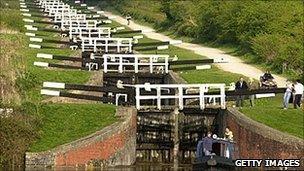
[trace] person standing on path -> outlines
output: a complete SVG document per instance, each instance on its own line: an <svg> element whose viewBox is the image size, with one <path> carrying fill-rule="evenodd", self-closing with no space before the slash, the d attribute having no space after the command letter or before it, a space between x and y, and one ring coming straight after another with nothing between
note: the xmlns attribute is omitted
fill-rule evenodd
<svg viewBox="0 0 304 171"><path fill-rule="evenodd" d="M127 23L127 25L129 25L131 20L131 17L128 13L126 17Z"/></svg>
<svg viewBox="0 0 304 171"><path fill-rule="evenodd" d="M294 103L294 107L296 110L296 108L301 106L301 100L303 93L304 89L303 84L301 84L299 79L297 80L296 81L294 85L294 96L295 94Z"/></svg>
<svg viewBox="0 0 304 171"><path fill-rule="evenodd" d="M255 90L259 89L259 84L256 82L255 82L253 78L249 78L249 80L248 84L249 90ZM251 94L250 96L249 94L250 106L253 107L254 105L255 94Z"/></svg>
<svg viewBox="0 0 304 171"><path fill-rule="evenodd" d="M248 86L246 82L247 81L244 81L243 77L240 77L239 82L238 80L235 86L235 91L237 92L241 92L247 90L248 90ZM236 102L236 106L239 107L243 107L243 103L245 96L243 95L237 95Z"/></svg>
<svg viewBox="0 0 304 171"><path fill-rule="evenodd" d="M283 109L287 110L286 109L288 108L288 104L292 94L293 88L293 86L291 82L287 81L286 87L287 87L284 94L283 99Z"/></svg>

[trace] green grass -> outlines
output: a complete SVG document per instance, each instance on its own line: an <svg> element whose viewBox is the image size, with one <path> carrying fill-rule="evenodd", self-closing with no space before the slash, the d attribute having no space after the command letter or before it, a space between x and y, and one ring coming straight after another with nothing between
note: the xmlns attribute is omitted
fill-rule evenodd
<svg viewBox="0 0 304 171"><path fill-rule="evenodd" d="M289 109L287 110L283 110L282 107L282 99L283 99L282 95L277 95L276 97L270 98L259 99L255 100L255 106L253 107L245 107L239 110L244 114L252 119L271 127L281 131L301 138L304 139L304 114L303 110L299 109L293 109L293 105L291 104L289 105ZM248 106L250 105L246 105L244 106Z"/></svg>
<svg viewBox="0 0 304 171"><path fill-rule="evenodd" d="M49 104L47 105L43 105L40 110L43 120L41 131L41 138L37 141L31 146L30 151L35 152L43 151L51 149L59 145L73 141L99 130L104 127L114 123L118 119L114 116L115 110L115 106L111 105L99 104Z"/></svg>
<svg viewBox="0 0 304 171"><path fill-rule="evenodd" d="M43 81L49 81L69 83L84 84L89 80L91 73L86 71L76 70L69 70L53 68L42 68L33 65L34 61L48 62L53 63L58 63L63 61L43 59L36 57L37 53L46 53L58 55L71 56L75 53L68 48L60 49L33 49L28 47L29 41L29 37L24 35L25 29L21 14L18 9L19 1L1 1L0 6L0 17L1 29L16 31L12 34L0 33L0 40L9 44L7 45L15 45L19 48L14 48L6 47L5 51L1 51L1 60L5 58L7 53L14 49L14 56L12 59L12 66L8 66L7 68L17 73L16 84L16 89L20 89L20 94L22 94L22 100L21 107L26 108L26 114L32 115L36 115L40 118L41 116L40 138L30 147L30 151L38 152L51 149L59 145L73 141L97 131L117 121L117 119L114 115L116 107L114 105L100 104L62 104L42 103L41 101L50 97L40 95ZM38 31L39 37L46 39L60 40L59 34L53 33L49 33ZM37 43L33 42L32 44L38 44L55 47L55 44ZM27 105L33 104L37 110L30 110ZM48 27L44 24L34 24L42 28ZM5 75L6 70L2 70L1 75ZM38 20L38 18L33 17L30 19ZM20 106L16 106L18 109Z"/></svg>
<svg viewBox="0 0 304 171"><path fill-rule="evenodd" d="M180 75L189 83L224 83L227 85L228 85L232 82L234 82L239 79L239 77L242 75L226 72L222 70L221 70L215 66L212 66L212 69L204 70L193 70L180 72Z"/></svg>

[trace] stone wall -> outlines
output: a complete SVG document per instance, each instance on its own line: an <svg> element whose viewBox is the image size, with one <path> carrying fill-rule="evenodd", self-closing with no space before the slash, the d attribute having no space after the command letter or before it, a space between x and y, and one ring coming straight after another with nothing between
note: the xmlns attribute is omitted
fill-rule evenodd
<svg viewBox="0 0 304 171"><path fill-rule="evenodd" d="M281 132L265 125L257 122L245 116L245 115L233 108L228 108L227 113L226 123L230 128L234 134L234 139L236 142L237 149L236 154L236 158L252 159L256 158L257 159L298 159L302 158L302 165L303 167L304 151L304 140L300 138Z"/></svg>
<svg viewBox="0 0 304 171"><path fill-rule="evenodd" d="M131 107L119 107L116 112L116 115L121 118L121 120L93 134L70 143L59 146L51 150L43 152L35 153L26 153L26 167L39 166L74 166L78 167L83 166L92 165L96 167L101 167L123 165L130 165L134 164L136 157L136 116L137 112L135 108Z"/></svg>

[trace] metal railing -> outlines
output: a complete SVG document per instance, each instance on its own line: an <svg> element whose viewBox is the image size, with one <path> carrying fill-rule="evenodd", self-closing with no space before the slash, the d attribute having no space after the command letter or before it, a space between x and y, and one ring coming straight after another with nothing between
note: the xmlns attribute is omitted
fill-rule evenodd
<svg viewBox="0 0 304 171"><path fill-rule="evenodd" d="M70 39L74 38L72 37L77 37L81 39L84 38L103 38L110 37L111 33L111 28L109 27L81 27L77 26L75 27L74 25L69 28L70 29L69 34Z"/></svg>
<svg viewBox="0 0 304 171"><path fill-rule="evenodd" d="M156 100L156 105L157 109L161 110L162 106L162 100L173 100L171 99L177 100L178 105L179 109L183 109L185 105L184 102L188 99L194 99L198 100L200 109L204 109L207 105L211 105L215 106L218 105L222 108L225 108L225 84L150 84L143 84L139 85L135 85L136 103L136 107L139 111L142 108L151 108L155 107L154 105L142 106L141 101L143 100L152 102ZM213 94L206 94L211 90L215 92L219 92L217 94L211 93ZM175 93L169 93L173 91ZM165 105L168 106L170 105Z"/></svg>
<svg viewBox="0 0 304 171"><path fill-rule="evenodd" d="M147 71L148 72L153 73L157 72L168 73L169 67L169 63L168 61L169 55L164 55L142 54L104 54L103 57L104 72L106 73L110 71L112 71L122 73L126 71L134 71L134 73L143 72ZM115 69L112 68L114 67Z"/></svg>
<svg viewBox="0 0 304 171"><path fill-rule="evenodd" d="M116 53L125 52L129 53L132 52L132 38L82 38L82 51L90 51L97 52L97 50L104 50L104 52L109 52L109 50L111 47L116 49Z"/></svg>

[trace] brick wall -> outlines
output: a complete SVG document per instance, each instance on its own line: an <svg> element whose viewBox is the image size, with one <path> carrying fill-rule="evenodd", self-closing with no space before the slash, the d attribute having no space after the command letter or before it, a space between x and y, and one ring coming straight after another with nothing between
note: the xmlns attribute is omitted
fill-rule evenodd
<svg viewBox="0 0 304 171"><path fill-rule="evenodd" d="M49 151L37 153L26 153L26 166L30 167L34 165L43 166L82 166L93 165L97 167L113 166L118 165L131 165L135 162L136 154L135 156L136 148L136 109L124 107L121 107L117 109L116 115L120 116L122 120L107 127L93 134L83 138L67 144L62 145Z"/></svg>
<svg viewBox="0 0 304 171"><path fill-rule="evenodd" d="M302 159L302 165L303 167L304 151L304 140L294 136L284 133L252 120L232 107L227 110L227 124L233 132L236 143L237 148L238 148L236 156L238 158L251 159L255 158L260 159Z"/></svg>

